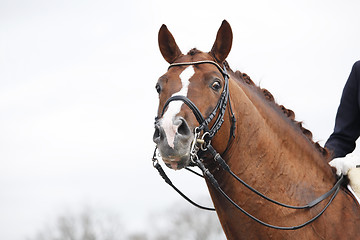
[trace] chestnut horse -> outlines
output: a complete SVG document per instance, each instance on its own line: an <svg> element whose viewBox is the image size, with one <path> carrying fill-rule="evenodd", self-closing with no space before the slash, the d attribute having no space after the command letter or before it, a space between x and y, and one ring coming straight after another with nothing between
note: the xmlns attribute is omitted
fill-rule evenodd
<svg viewBox="0 0 360 240"><path fill-rule="evenodd" d="M158 116L155 123L154 141L165 164L172 169L180 169L195 163L204 171L209 191L223 229L228 239L353 239L360 238L360 206L343 185L324 197L324 201L305 209L291 209L271 203L240 184L226 169L227 167L237 176L269 198L291 205L299 206L307 204L332 189L338 179L328 163L330 157L327 151L312 141L311 133L294 120L294 113L282 106L277 105L269 92L256 86L246 74L232 71L225 60L230 51L232 43L232 31L228 22L223 21L211 51L207 53L192 48L186 55L181 52L174 38L165 25L160 28L158 39L161 53L170 66L167 72L159 78L156 87L159 94ZM278 229L260 224L238 209L238 207L265 223L282 227L287 230ZM228 201L221 191L225 193L237 206ZM307 222L302 227L290 228ZM212 149L212 153L207 152L208 147ZM217 161L225 158L225 162ZM326 209L320 217L316 217Z"/></svg>

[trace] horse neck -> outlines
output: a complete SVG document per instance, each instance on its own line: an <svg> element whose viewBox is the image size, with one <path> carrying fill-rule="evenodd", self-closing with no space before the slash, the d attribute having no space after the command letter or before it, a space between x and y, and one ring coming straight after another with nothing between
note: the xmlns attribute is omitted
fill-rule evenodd
<svg viewBox="0 0 360 240"><path fill-rule="evenodd" d="M274 186L285 189L289 189L293 188L301 183L307 189L297 191L308 191L310 188L314 193L308 195L316 195L319 192L330 189L334 181L334 175L326 161L322 155L315 147L313 143L303 134L301 130L286 117L275 104L268 102L259 91L257 87L231 79L230 82L230 89L231 101L237 120L236 133L236 137L230 149L224 157L234 173L241 177L250 184L263 191L268 192L272 191L269 187L269 183ZM227 174L221 174L217 177L223 178L223 184L234 184L233 189L237 189L237 185ZM296 194L290 191L289 195Z"/></svg>

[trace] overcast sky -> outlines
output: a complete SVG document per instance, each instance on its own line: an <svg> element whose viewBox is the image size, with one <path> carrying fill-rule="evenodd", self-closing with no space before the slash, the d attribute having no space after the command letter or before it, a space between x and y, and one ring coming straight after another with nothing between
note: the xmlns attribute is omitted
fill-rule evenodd
<svg viewBox="0 0 360 240"><path fill-rule="evenodd" d="M168 65L159 52L157 44L157 34L161 24L165 23L173 34L183 53L194 47L204 51L210 51L222 19L227 19L232 26L234 37L233 48L228 58L231 68L247 73L254 81L272 92L278 102L295 111L297 119L313 132L315 140L323 145L333 128L335 116L343 87L354 62L360 59L360 2L356 0L332 1L220 1L143 1L139 0L129 1L40 1L1 0L0 8L0 239L19 240L32 235L54 216L66 208L77 208L85 204L104 207L118 213L130 225L145 228L147 214L166 208L178 200L179 196L165 184L152 167L151 157L154 146L152 140L153 124L157 106L157 94L154 87L158 77L166 71ZM196 199L207 199L207 189L203 182L183 171L178 171L172 174L179 186Z"/></svg>

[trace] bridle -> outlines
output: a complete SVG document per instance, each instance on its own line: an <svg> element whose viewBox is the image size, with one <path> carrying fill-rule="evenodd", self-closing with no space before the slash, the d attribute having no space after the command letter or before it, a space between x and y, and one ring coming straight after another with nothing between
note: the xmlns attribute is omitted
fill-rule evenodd
<svg viewBox="0 0 360 240"><path fill-rule="evenodd" d="M175 63L171 64L168 68L168 70L173 67L180 66L185 66L205 64L211 64L217 67L217 68L221 73L224 79L224 85L223 90L215 107L208 117L204 118L202 114L193 102L185 96L180 95L176 95L169 98L165 103L162 110L160 118L162 117L168 105L173 101L182 101L190 108L197 120L200 125L195 129L195 134L199 135L203 131L203 136L202 138L205 142L201 145L205 146L209 144L211 140L219 130L224 121L224 116L228 101L230 106L232 117L232 121L231 134L232 136L235 126L235 117L232 111L229 96L229 76L227 72L225 66L221 69L220 65L213 61L207 60L192 62ZM210 129L209 125L216 115L219 110L219 113L214 123ZM157 116L155 120L157 122L159 118Z"/></svg>
<svg viewBox="0 0 360 240"><path fill-rule="evenodd" d="M206 178L219 193L228 201L244 214L255 221L267 227L283 230L295 230L306 226L314 221L322 215L332 202L339 191L344 179L342 174L331 190L304 206L293 206L281 203L270 198L261 193L249 185L232 172L230 168L221 156L211 145L211 140L219 130L223 123L228 102L231 116L231 122L230 133L227 147L223 154L227 151L234 136L236 119L231 106L229 90L229 76L224 65L222 69L216 62L208 60L203 61L176 63L171 64L168 69L178 66L184 66L204 64L210 64L215 65L222 74L224 81L224 87L216 106L206 119L204 118L200 111L192 101L185 96L177 95L170 97L164 104L160 117L155 117L155 125L163 115L170 102L175 101L182 101L191 109L199 124L194 131L194 139L191 145L190 153L191 165L199 167L203 174L203 176L188 168L186 169L196 174ZM289 227L275 226L262 221L248 213L237 204L224 192L215 178L209 170L205 166L202 159L205 155L214 159L223 169L234 177L238 181L256 194L272 203L286 208L297 209L308 209L313 207L329 197L332 196L325 207L314 217L308 221L300 225ZM154 166L165 181L168 184L183 197L192 204L202 209L214 211L216 209L201 206L190 199L178 189L175 187L162 168L157 158L157 148L156 146L152 160ZM209 127L210 123L218 113L218 115L213 125ZM200 137L201 131L203 135Z"/></svg>

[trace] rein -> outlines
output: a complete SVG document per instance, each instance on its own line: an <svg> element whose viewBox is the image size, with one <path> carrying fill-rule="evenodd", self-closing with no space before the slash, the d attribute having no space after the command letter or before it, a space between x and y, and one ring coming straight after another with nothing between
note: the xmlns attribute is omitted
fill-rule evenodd
<svg viewBox="0 0 360 240"><path fill-rule="evenodd" d="M201 177L206 177L219 193L240 211L253 220L267 227L282 230L295 230L304 227L319 218L329 206L339 191L344 178L342 174L331 190L307 204L303 206L293 206L281 203L272 199L261 193L249 185L232 172L230 168L221 156L211 145L211 140L219 130L223 122L228 101L229 103L232 124L230 130L230 135L227 147L224 153L228 150L232 137L234 137L235 124L236 120L231 106L229 94L229 78L225 66L222 68L215 62L207 60L203 61L193 62L175 63L171 64L168 69L177 66L185 66L201 64L214 64L222 74L225 82L223 90L216 106L209 116L205 119L197 107L191 100L184 96L176 95L169 98L164 105L160 118L161 118L170 102L175 101L183 101L192 111L200 125L194 131L195 136L190 150L191 162L192 166L198 166L204 175ZM308 209L313 207L321 202L330 196L331 198L323 209L314 217L301 225L289 227L275 226L264 222L255 217L244 210L237 204L224 192L215 178L209 170L205 166L198 156L199 153L203 154L207 153L227 172L239 182L259 196L275 204L286 208L295 209ZM190 203L202 209L214 211L215 209L202 206L194 202L186 196L178 189L174 186L159 163L156 154L157 148L155 148L154 154L152 159L154 168L156 168L161 176L165 181L169 185ZM217 118L210 129L208 125L214 118L219 110ZM155 125L159 119L159 117L155 117ZM187 168L185 168L198 175L198 173ZM202 137L200 138L201 131L203 131Z"/></svg>

